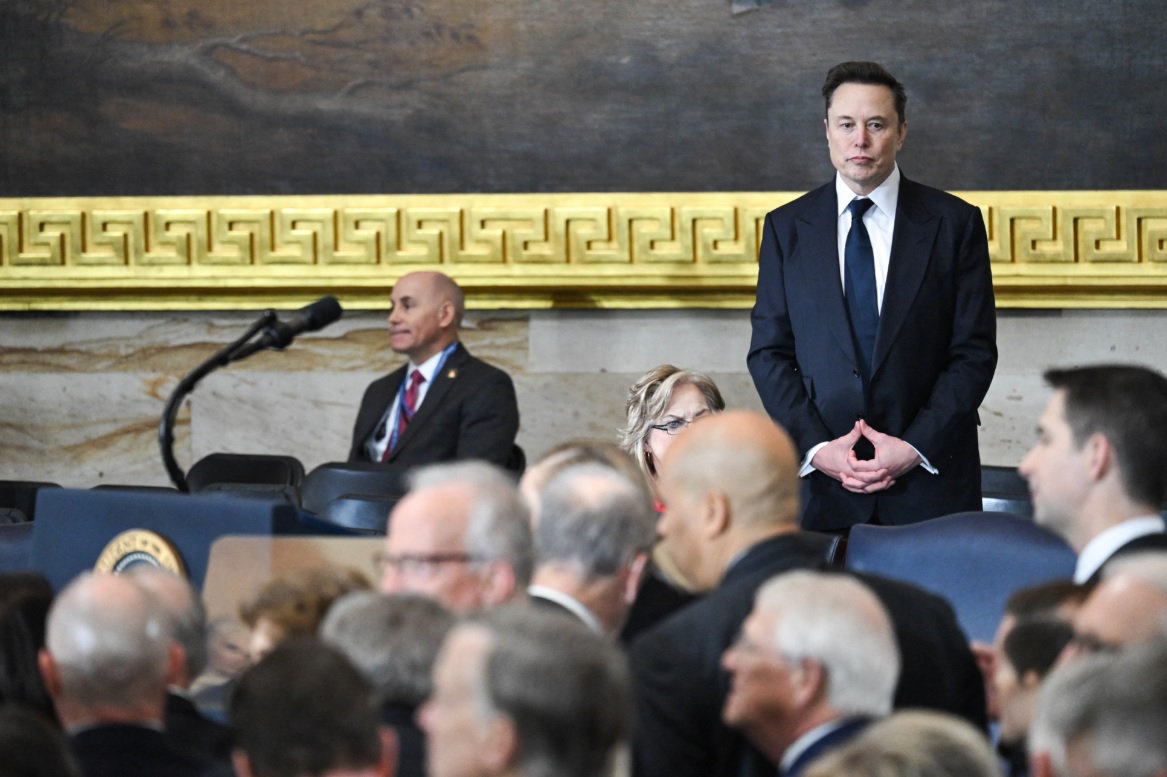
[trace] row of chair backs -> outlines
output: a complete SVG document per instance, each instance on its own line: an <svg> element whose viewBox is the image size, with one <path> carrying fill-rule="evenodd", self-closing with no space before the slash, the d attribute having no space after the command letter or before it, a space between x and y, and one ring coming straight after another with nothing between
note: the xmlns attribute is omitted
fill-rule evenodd
<svg viewBox="0 0 1167 777"><path fill-rule="evenodd" d="M403 470L378 464L333 462L319 465L307 475L301 493L302 508L331 523L371 534L385 534L388 514L407 489Z"/></svg>
<svg viewBox="0 0 1167 777"><path fill-rule="evenodd" d="M1018 589L1054 579L1071 578L1075 566L1076 554L1062 539L1016 514L997 512L965 512L905 526L881 526L861 525L853 527L847 545L846 568L907 581L945 597L952 603L958 619L970 639L991 642L1009 595Z"/></svg>

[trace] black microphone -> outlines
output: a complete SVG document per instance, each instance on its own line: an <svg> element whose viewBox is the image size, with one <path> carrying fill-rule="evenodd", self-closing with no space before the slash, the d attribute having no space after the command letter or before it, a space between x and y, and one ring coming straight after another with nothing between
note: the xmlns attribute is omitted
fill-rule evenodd
<svg viewBox="0 0 1167 777"><path fill-rule="evenodd" d="M257 343L262 348L269 348L284 349L301 333L319 330L341 318L343 310L335 297L325 296L293 314L287 322L276 321L264 329L264 334Z"/></svg>

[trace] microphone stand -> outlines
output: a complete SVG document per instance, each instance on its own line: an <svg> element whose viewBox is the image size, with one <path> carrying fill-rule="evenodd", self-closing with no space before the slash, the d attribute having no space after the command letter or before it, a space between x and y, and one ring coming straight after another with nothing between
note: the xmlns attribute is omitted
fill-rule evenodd
<svg viewBox="0 0 1167 777"><path fill-rule="evenodd" d="M215 354L180 381L168 400L160 423L159 440L163 461L171 480L179 491L188 493L189 489L184 471L178 465L173 452L174 438L173 429L182 400L194 389L198 382L216 369L247 357L267 346L244 345L262 330L270 328L277 323L277 312L268 308L245 332L242 336Z"/></svg>

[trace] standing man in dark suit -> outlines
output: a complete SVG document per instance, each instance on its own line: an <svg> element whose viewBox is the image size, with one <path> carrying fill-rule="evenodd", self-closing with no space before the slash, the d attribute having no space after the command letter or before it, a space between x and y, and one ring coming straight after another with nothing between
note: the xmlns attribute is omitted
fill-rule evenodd
<svg viewBox="0 0 1167 777"><path fill-rule="evenodd" d="M831 69L822 90L826 103L826 134L836 179L769 214L764 222L748 366L766 411L793 436L800 459L800 475L810 480L802 524L805 529L842 530L858 523L904 524L981 507L977 410L989 387L996 365L995 310L985 228L978 208L945 193L902 177L895 158L907 134L905 87L877 63L848 61Z"/></svg>
<svg viewBox="0 0 1167 777"><path fill-rule="evenodd" d="M643 633L633 643L630 654L637 717L633 743L633 775L641 777L772 777L775 767L736 730L724 725L722 714L731 685L721 663L723 652L733 643L754 602L755 593L769 579L789 570L818 568L823 561L820 546L798 530L799 491L796 454L788 437L762 414L735 410L699 420L673 444L663 463L659 486L666 508L657 529L668 542L678 569L705 595ZM919 706L961 714L984 725L983 680L950 606L940 598L908 584L865 575L856 577L876 595L891 617L904 665L894 698L896 707Z"/></svg>
<svg viewBox="0 0 1167 777"><path fill-rule="evenodd" d="M443 273L428 271L406 274L393 286L392 308L388 318L391 349L408 357L408 364L371 384L364 394L356 420L349 457L349 462L382 462L403 467L465 459L481 459L514 468L515 440L520 420L513 383L505 372L471 356L457 339L464 310L464 296L455 282Z"/></svg>
<svg viewBox="0 0 1167 777"><path fill-rule="evenodd" d="M1097 365L1046 371L1044 378L1055 389L1038 424L1038 440L1018 467L1029 484L1036 522L1062 537L1079 554L1073 581L1094 583L1100 581L1103 566L1116 555L1142 551L1167 551L1167 535L1159 510L1167 501L1167 377L1151 369L1133 365Z"/></svg>

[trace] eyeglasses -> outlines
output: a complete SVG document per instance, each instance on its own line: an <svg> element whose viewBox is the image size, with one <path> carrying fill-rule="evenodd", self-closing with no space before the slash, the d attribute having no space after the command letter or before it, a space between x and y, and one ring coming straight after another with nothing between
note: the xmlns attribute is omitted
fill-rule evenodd
<svg viewBox="0 0 1167 777"><path fill-rule="evenodd" d="M440 565L452 563L476 563L486 560L479 557L464 553L437 553L429 554L415 553L391 554L381 551L374 554L373 560L378 574L383 575L391 569L402 575L420 576L433 574Z"/></svg>
<svg viewBox="0 0 1167 777"><path fill-rule="evenodd" d="M1082 655L1090 655L1104 653L1112 653L1121 649L1119 645L1111 644L1092 634L1083 634L1075 633L1069 641L1068 646L1071 649Z"/></svg>
<svg viewBox="0 0 1167 777"><path fill-rule="evenodd" d="M689 419L679 418L671 419L662 424L656 425L650 425L649 428L661 431L671 436L677 435L688 427L693 422L709 415L709 411L702 411Z"/></svg>

